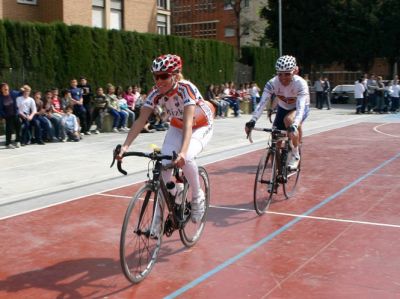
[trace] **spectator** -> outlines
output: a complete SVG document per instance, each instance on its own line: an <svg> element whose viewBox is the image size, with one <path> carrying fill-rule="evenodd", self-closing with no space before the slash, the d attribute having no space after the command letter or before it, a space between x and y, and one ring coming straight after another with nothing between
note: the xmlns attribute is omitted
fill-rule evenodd
<svg viewBox="0 0 400 299"><path fill-rule="evenodd" d="M90 132L90 128L92 123L92 112L93 110L91 106L91 100L93 96L93 94L91 86L88 82L86 77L82 76L80 79L79 85L77 87L81 89L82 91L83 105L86 111L86 115L87 131Z"/></svg>
<svg viewBox="0 0 400 299"><path fill-rule="evenodd" d="M314 82L314 89L316 93L316 105L315 107L319 109L323 109L322 108L324 97L323 80L322 76L320 76L319 79Z"/></svg>
<svg viewBox="0 0 400 299"><path fill-rule="evenodd" d="M106 94L106 98L108 102L108 108L109 112L113 117L113 132L117 133L121 131L122 132L126 132L128 131L124 128L125 126L126 118L126 114L122 112L119 106L117 97L115 94L115 88L112 84L108 84L107 87Z"/></svg>
<svg viewBox="0 0 400 299"><path fill-rule="evenodd" d="M82 89L78 87L78 85L77 80L73 78L70 82L70 89L73 106L73 110L75 115L79 118L80 121L80 125L82 129L81 132L82 133L86 135L90 135L89 129L90 129L88 124L86 114L87 116L87 112L83 102L83 94Z"/></svg>
<svg viewBox="0 0 400 299"><path fill-rule="evenodd" d="M377 77L375 92L375 101L376 105L374 109L377 112L381 114L383 112L384 108L384 98L385 86L382 80L382 77L380 76Z"/></svg>
<svg viewBox="0 0 400 299"><path fill-rule="evenodd" d="M365 108L364 106L364 111L363 113L362 107L363 109L364 96L365 88L362 82L363 82L363 78L362 77L357 81L356 82L354 88L354 94L356 102L356 114L364 113L365 112Z"/></svg>
<svg viewBox="0 0 400 299"><path fill-rule="evenodd" d="M29 85L24 85L21 89L23 95L17 98L17 104L20 118L22 123L21 144L23 146L31 143L31 128L34 128L35 136L35 141L39 144L44 145L43 141L41 138L41 131L40 124L36 121L34 121L34 116L36 115L37 111L36 105L34 99L30 97L31 89Z"/></svg>
<svg viewBox="0 0 400 299"><path fill-rule="evenodd" d="M222 117L222 106L220 102L216 99L216 96L214 92L214 86L215 85L211 84L207 86L207 88L205 96L205 100L208 101L214 106L216 113L217 118Z"/></svg>
<svg viewBox="0 0 400 299"><path fill-rule="evenodd" d="M92 105L93 108L94 106L92 117L96 124L96 129L94 133L98 134L102 131L103 127L104 117L106 113L108 106L108 102L105 95L102 87L98 87L96 90L96 94L93 98Z"/></svg>
<svg viewBox="0 0 400 299"><path fill-rule="evenodd" d="M60 141L64 142L65 140L65 131L63 127L62 129L62 115L57 112L59 111L55 111L53 107L53 92L49 90L45 92L45 96L43 102L44 108L46 113L46 117L50 120L52 129L52 131L51 135L56 138Z"/></svg>
<svg viewBox="0 0 400 299"><path fill-rule="evenodd" d="M53 142L53 136L54 138L52 125L50 121L46 116L46 113L43 101L42 100L42 94L40 91L36 91L33 98L35 102L37 112L34 116L33 118L33 122L36 122L40 129L39 137L36 137L36 142L40 144L44 141L49 142Z"/></svg>
<svg viewBox="0 0 400 299"><path fill-rule="evenodd" d="M5 119L5 126L6 140L5 147L9 149L19 148L21 146L20 133L20 129L21 127L19 119L19 112L17 104L17 97L22 93L15 91L10 91L9 85L6 83L1 83L0 88L0 117ZM12 134L15 133L15 145L11 144Z"/></svg>
<svg viewBox="0 0 400 299"><path fill-rule="evenodd" d="M224 97L223 99L228 102L230 107L233 109L235 118L240 116L239 107L239 102L238 95L234 87L234 83L232 82L228 83L225 83L224 89L223 91Z"/></svg>
<svg viewBox="0 0 400 299"><path fill-rule="evenodd" d="M330 88L330 83L328 79L328 77L324 77L323 80L322 86L323 90L323 100L321 105L321 109L323 108L324 104L325 102L329 111L331 109L330 94L331 86Z"/></svg>
<svg viewBox="0 0 400 299"><path fill-rule="evenodd" d="M390 111L394 113L399 109L400 95L400 89L399 80L394 79L391 87L390 90L391 104Z"/></svg>
<svg viewBox="0 0 400 299"><path fill-rule="evenodd" d="M167 117L166 113L163 110L161 106L157 105L154 109L152 114L149 119L149 123L148 130L164 131L168 129L169 125L165 120Z"/></svg>
<svg viewBox="0 0 400 299"><path fill-rule="evenodd" d="M68 141L72 141L76 142L80 141L79 126L77 119L77 118L73 113L73 107L71 106L67 106L62 121L65 132L68 137Z"/></svg>
<svg viewBox="0 0 400 299"><path fill-rule="evenodd" d="M128 131L128 123L133 124L135 120L135 113L128 107L127 100L123 97L124 91L123 93L122 87L118 86L116 89L116 94L118 99L118 103L121 111L122 112L125 114L125 123L123 129L126 131Z"/></svg>
<svg viewBox="0 0 400 299"><path fill-rule="evenodd" d="M65 111L68 106L72 106L72 108L74 104L72 99L70 90L68 89L66 89L62 91L62 94L60 102L62 111L65 113Z"/></svg>
<svg viewBox="0 0 400 299"><path fill-rule="evenodd" d="M371 74L369 79L367 81L368 100L367 108L367 112L370 112L376 105L376 95L377 83L375 79L375 75L373 74Z"/></svg>
<svg viewBox="0 0 400 299"><path fill-rule="evenodd" d="M251 84L249 94L250 92L250 97L252 105L252 112L254 112L260 99L260 89L257 84L257 83L253 81Z"/></svg>

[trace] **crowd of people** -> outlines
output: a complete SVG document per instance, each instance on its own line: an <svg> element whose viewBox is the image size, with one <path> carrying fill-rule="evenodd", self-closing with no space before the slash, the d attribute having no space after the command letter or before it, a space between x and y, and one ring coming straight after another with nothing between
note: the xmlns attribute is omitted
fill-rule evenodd
<svg viewBox="0 0 400 299"><path fill-rule="evenodd" d="M140 87L136 85L129 86L125 89L108 83L105 90L99 86L94 92L86 78L81 77L79 83L77 79L71 79L69 87L60 91L57 87L44 92L38 91L32 91L30 86L26 84L17 90L12 90L7 83L0 83L0 118L5 120L6 148L13 149L35 143L41 145L50 142L58 141L63 142L70 141L79 142L84 135L99 134L103 131L104 117L109 113L113 120L112 131L117 133L129 131L128 126L133 124L139 113L146 95L140 93ZM157 130L164 130L168 127L167 123L163 122L162 111L157 110L147 124L143 132L153 132ZM95 123L95 130L90 130ZM10 139L15 136L14 142Z"/></svg>
<svg viewBox="0 0 400 299"><path fill-rule="evenodd" d="M400 104L400 87L398 75L393 78L393 80L385 81L383 80L382 76L375 76L375 74L365 74L364 76L359 78L355 83L354 90L354 95L356 102L356 114L369 113L385 113L390 112L394 113L399 112Z"/></svg>

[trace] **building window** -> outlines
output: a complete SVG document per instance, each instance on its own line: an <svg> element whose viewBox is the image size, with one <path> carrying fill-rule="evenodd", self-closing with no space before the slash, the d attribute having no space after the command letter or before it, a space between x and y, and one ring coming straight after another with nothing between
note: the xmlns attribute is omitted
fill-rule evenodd
<svg viewBox="0 0 400 299"><path fill-rule="evenodd" d="M232 2L231 0L225 0L224 3L224 10L231 10L233 9Z"/></svg>
<svg viewBox="0 0 400 299"><path fill-rule="evenodd" d="M225 27L224 34L225 32L224 36L227 37L234 37L235 35L235 29L230 27Z"/></svg>
<svg viewBox="0 0 400 299"><path fill-rule="evenodd" d="M168 4L167 2L169 1L165 0L157 0L157 5L158 7L166 10L168 9L167 4Z"/></svg>
<svg viewBox="0 0 400 299"><path fill-rule="evenodd" d="M106 27L104 25L104 0L92 0L92 26L95 27L102 28Z"/></svg>
<svg viewBox="0 0 400 299"><path fill-rule="evenodd" d="M110 6L111 4L110 17L110 29L115 29L119 30L123 29L122 22L122 0L111 0Z"/></svg>
<svg viewBox="0 0 400 299"><path fill-rule="evenodd" d="M192 34L192 26L190 24L187 24L183 25L175 25L174 28L175 32L173 33L178 36L191 36Z"/></svg>
<svg viewBox="0 0 400 299"><path fill-rule="evenodd" d="M158 34L163 35L167 35L168 31L167 29L168 29L167 15L161 14L157 14L157 30Z"/></svg>
<svg viewBox="0 0 400 299"><path fill-rule="evenodd" d="M37 5L37 0L17 0L17 3L24 4Z"/></svg>
<svg viewBox="0 0 400 299"><path fill-rule="evenodd" d="M244 7L249 7L250 5L249 1L250 2L249 0L245 0L244 3Z"/></svg>
<svg viewBox="0 0 400 299"><path fill-rule="evenodd" d="M206 38L216 38L216 23L214 22L210 23L205 23L197 24L197 26L195 26L194 35L195 37Z"/></svg>

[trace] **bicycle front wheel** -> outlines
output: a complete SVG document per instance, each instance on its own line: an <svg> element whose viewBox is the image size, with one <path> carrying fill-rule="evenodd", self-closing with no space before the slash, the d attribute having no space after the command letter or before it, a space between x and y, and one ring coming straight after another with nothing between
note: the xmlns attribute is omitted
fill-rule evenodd
<svg viewBox="0 0 400 299"><path fill-rule="evenodd" d="M292 171L288 165L289 159L287 157L286 162L285 169L283 170L284 174L284 178L283 191L286 198L288 199L294 195L295 193L297 184L299 179L301 167L301 158L300 160L297 169L293 170ZM299 146L299 150L300 152L300 148ZM301 156L301 151L300 154Z"/></svg>
<svg viewBox="0 0 400 299"><path fill-rule="evenodd" d="M276 192L277 185L276 178L276 153L268 150L261 158L257 169L254 186L254 204L255 210L259 216L260 215L264 214L268 208L271 202L274 192Z"/></svg>
<svg viewBox="0 0 400 299"><path fill-rule="evenodd" d="M137 192L130 202L125 215L121 233L120 244L120 260L123 272L126 278L133 283L138 283L144 279L151 271L157 259L161 246L164 223L163 212L163 205L157 202L163 203L160 194L158 200L153 188L149 185L143 185Z"/></svg>
<svg viewBox="0 0 400 299"><path fill-rule="evenodd" d="M193 223L190 219L190 202L192 198L192 191L189 185L185 197L185 211L183 216L185 220L183 227L179 231L180 237L182 242L186 247L190 247L196 244L204 230L207 217L208 210L210 203L210 186L208 174L204 168L200 166L199 168L199 174L200 186L204 193L205 197L205 211L203 217L199 223Z"/></svg>

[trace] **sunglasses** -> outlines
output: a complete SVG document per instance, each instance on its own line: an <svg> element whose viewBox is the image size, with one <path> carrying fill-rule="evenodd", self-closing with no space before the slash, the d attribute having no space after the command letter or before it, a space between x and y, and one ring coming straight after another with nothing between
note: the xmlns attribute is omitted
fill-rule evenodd
<svg viewBox="0 0 400 299"><path fill-rule="evenodd" d="M288 77L292 75L292 73L288 72L279 72L281 73L277 73L278 77L283 77L281 76L285 77Z"/></svg>
<svg viewBox="0 0 400 299"><path fill-rule="evenodd" d="M162 73L164 74L153 74L154 79L155 81L160 80L165 80L169 79L172 75L167 73Z"/></svg>

